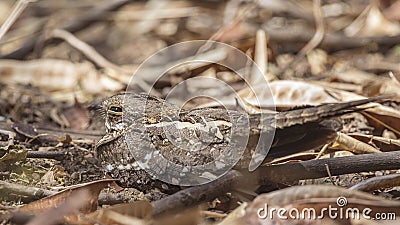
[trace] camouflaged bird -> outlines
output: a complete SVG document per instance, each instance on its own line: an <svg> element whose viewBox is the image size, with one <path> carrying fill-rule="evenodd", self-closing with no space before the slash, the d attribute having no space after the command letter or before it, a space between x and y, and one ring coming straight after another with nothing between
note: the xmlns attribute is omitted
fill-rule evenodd
<svg viewBox="0 0 400 225"><path fill-rule="evenodd" d="M147 158L148 145L155 149L165 158L174 163L185 166L195 166L204 165L211 162L220 156L224 150L233 151L236 145L243 145L242 141L246 139L244 152L240 159L235 165L234 169L247 169L254 156L256 146L265 146L266 153L271 148L264 162L276 158L319 147L334 140L342 125L338 120L329 118L360 110L354 107L379 99L373 98L360 100L344 103L334 103L276 113L249 114L241 112L211 108L184 110L159 98L144 94L122 93L113 96L103 101L101 106L105 112L105 120L106 134L96 145L96 155L102 162L108 174L119 179L119 184L124 187L133 187L145 192L155 187L166 193L174 192L180 188L158 180L141 167L135 160L135 156ZM272 135L271 144L266 143L259 137L262 133ZM156 166L157 161L148 162ZM231 132L235 127L235 133Z"/></svg>

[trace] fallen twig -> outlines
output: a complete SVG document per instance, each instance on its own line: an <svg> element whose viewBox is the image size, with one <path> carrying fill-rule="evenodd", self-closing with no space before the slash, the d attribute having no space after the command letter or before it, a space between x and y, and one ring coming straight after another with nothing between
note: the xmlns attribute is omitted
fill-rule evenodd
<svg viewBox="0 0 400 225"><path fill-rule="evenodd" d="M201 185L188 188L180 191L165 198L152 202L153 208L153 216L159 216L167 212L175 212L184 208L189 208L204 202L213 200L214 198L232 190L236 186L237 186L239 181L242 176L240 172L232 170L220 178L209 183Z"/></svg>
<svg viewBox="0 0 400 225"><path fill-rule="evenodd" d="M66 153L67 152L61 151L28 151L27 156L27 158L41 158L52 159L59 160L63 159Z"/></svg>
<svg viewBox="0 0 400 225"><path fill-rule="evenodd" d="M349 188L352 190L358 190L366 192L369 192L381 189L393 187L400 186L400 174L392 174L388 175L376 177L371 178L361 182Z"/></svg>
<svg viewBox="0 0 400 225"><path fill-rule="evenodd" d="M57 29L55 29L49 36L49 38L56 38L61 39L65 41L74 48L76 49L86 56L89 60L93 62L100 67L105 68L109 68L121 73L130 75L133 71L122 68L118 65L111 62L104 57L100 54L92 47L86 43L82 41L76 37L71 33L65 30Z"/></svg>
<svg viewBox="0 0 400 225"><path fill-rule="evenodd" d="M400 169L400 151L395 151L393 152L387 152L372 154L368 154L349 156L344 157L330 158L291 163L261 167L252 173L247 172L243 172L244 177L249 177L254 180L254 177L258 178L258 183L262 184L271 182L282 183L290 183L305 179L315 179L329 176L326 170L326 165L328 165L330 172L333 176L345 174L365 172L372 171Z"/></svg>
<svg viewBox="0 0 400 225"><path fill-rule="evenodd" d="M361 37L355 38L336 33L331 34L325 34L319 46L319 48L323 49L330 52L354 48L359 48L369 46L373 46L388 47L396 45L400 42L400 35L393 36L375 37ZM293 43L301 43L309 41L312 37L312 32L306 29L293 30L291 29L275 29L266 27L268 28L263 28L270 37L271 42L276 43L280 43L286 46L285 51L291 51L296 52L300 49L298 45L293 45L291 49L287 49L288 46Z"/></svg>
<svg viewBox="0 0 400 225"><path fill-rule="evenodd" d="M6 20L2 25L0 28L0 39L1 39L22 12L27 6L30 2L35 1L33 0L19 0L15 5L13 10Z"/></svg>
<svg viewBox="0 0 400 225"><path fill-rule="evenodd" d="M58 193L59 192L40 188L27 186L19 184L10 183L5 181L0 181L0 188L2 195L9 194L13 194L11 196L15 196L16 199L21 200L27 203L32 201L41 199ZM98 201L99 205L109 205L116 204L128 201L130 199L123 199L112 193L100 193Z"/></svg>
<svg viewBox="0 0 400 225"><path fill-rule="evenodd" d="M373 153L377 153L382 152L372 146L365 143L347 135L339 132L337 137L333 146L338 145L342 148L353 153L358 154Z"/></svg>
<svg viewBox="0 0 400 225"><path fill-rule="evenodd" d="M300 51L297 56L298 57L302 57L306 55L313 49L319 45L323 39L324 35L324 30L325 32L324 26L323 15L322 17L321 1L319 0L314 0L313 3L313 12L316 23L316 30L313 37L312 38Z"/></svg>
<svg viewBox="0 0 400 225"><path fill-rule="evenodd" d="M0 188L2 195L10 194L15 195L24 196L23 200L28 202L31 201L40 199L57 193L57 192L52 191L35 187L31 187L23 185L11 183L4 181L0 181Z"/></svg>
<svg viewBox="0 0 400 225"><path fill-rule="evenodd" d="M74 139L83 139L94 140L99 139L103 136L104 136L105 131L96 131L74 130L68 129L48 128L38 127L37 129L35 126L37 133L42 134L51 134L51 136L44 136L39 138L42 140L59 142L58 137L63 137L66 135L68 135L75 141ZM13 128L13 124L8 122L0 121L0 130L3 130L12 132L16 131ZM18 139L18 135L16 138Z"/></svg>

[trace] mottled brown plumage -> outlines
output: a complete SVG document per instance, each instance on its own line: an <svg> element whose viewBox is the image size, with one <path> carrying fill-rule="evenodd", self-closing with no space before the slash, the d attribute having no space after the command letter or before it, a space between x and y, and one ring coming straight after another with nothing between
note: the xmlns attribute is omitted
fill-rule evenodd
<svg viewBox="0 0 400 225"><path fill-rule="evenodd" d="M345 103L329 104L273 114L256 114L250 115L241 112L209 108L185 111L161 99L143 94L124 93L115 95L102 102L102 108L106 111L105 122L107 133L98 143L96 147L97 155L111 176L119 178L122 186L133 187L146 191L157 186L164 192L171 192L176 191L177 187L157 180L140 167L135 161L133 153L145 157L149 147L159 150L162 156L174 163L186 166L196 166L206 164L216 159L228 148L243 145L242 141L248 139L242 158L236 163L235 168L240 169L247 169L257 145L269 147L266 138L260 140L260 134L274 135L272 145L266 160L284 156L318 147L331 141L336 137L336 132L341 129L341 124L337 120L328 118L359 110L353 107L370 102L376 99L366 99ZM228 149L233 152L236 149Z"/></svg>

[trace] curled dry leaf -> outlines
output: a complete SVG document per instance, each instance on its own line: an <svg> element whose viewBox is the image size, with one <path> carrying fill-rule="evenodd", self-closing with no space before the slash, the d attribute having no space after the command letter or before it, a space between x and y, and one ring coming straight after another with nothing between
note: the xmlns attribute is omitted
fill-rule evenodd
<svg viewBox="0 0 400 225"><path fill-rule="evenodd" d="M343 93L339 90L328 88L322 86L301 81L280 80L269 83L270 90L261 85L257 85L251 88L246 88L239 91L239 95L243 101L248 106L257 109L260 105L262 108L287 107L301 106L308 105L319 105L325 103L331 103L342 102L365 98L365 97L354 94L352 99L343 98L340 94L332 95L332 92ZM220 101L226 106L236 106L236 101L232 95ZM210 107L216 105L210 104L205 104L200 107ZM257 93L257 98L253 93L253 92ZM353 93L347 92L342 92L344 93Z"/></svg>
<svg viewBox="0 0 400 225"><path fill-rule="evenodd" d="M259 106L268 108L274 104L278 107L288 107L310 105L318 105L322 103L333 103L338 101L327 93L323 87L317 85L299 81L282 80L269 83L270 91L263 86L257 86L253 87L253 91L257 94L258 98L257 100L255 95L251 93L252 90L248 89L244 89L239 92L239 94L242 98L242 100L248 104L255 106Z"/></svg>
<svg viewBox="0 0 400 225"><path fill-rule="evenodd" d="M67 174L62 166L58 165L55 165L46 172L41 178L41 182L50 186L51 185L56 185L58 184L57 180L60 180L63 176L67 176Z"/></svg>
<svg viewBox="0 0 400 225"><path fill-rule="evenodd" d="M274 97L274 101L277 106L290 106L313 105L318 105L322 103L333 103L339 101L328 94L325 90L325 88L318 85L308 83L300 81L295 81L284 80L270 83L270 87Z"/></svg>
<svg viewBox="0 0 400 225"><path fill-rule="evenodd" d="M2 147L0 147L0 163L13 163L17 161L21 161L26 159L28 151L29 150L23 149L22 150L19 146L11 145L10 146ZM2 154L5 150L5 154L4 155Z"/></svg>
<svg viewBox="0 0 400 225"><path fill-rule="evenodd" d="M10 84L29 84L41 88L41 90L51 91L70 90L75 90L80 85L83 90L90 93L99 93L105 90L119 90L123 88L123 85L116 81L99 74L91 64L85 63L76 64L66 60L50 59L38 59L36 60L25 61L9 60L0 60L0 82Z"/></svg>
<svg viewBox="0 0 400 225"><path fill-rule="evenodd" d="M349 134L349 136L366 143L370 143L378 147L381 151L385 152L390 151L395 151L399 149L400 147L400 140L390 139L382 137L375 136L362 134L358 133L354 133L356 134Z"/></svg>
<svg viewBox="0 0 400 225"><path fill-rule="evenodd" d="M393 132L399 137L400 137L400 112L389 107L384 106L380 107L374 108L369 109L364 112L361 114L365 115L369 122L369 124L376 128L376 132L382 133L385 129L387 129Z"/></svg>
<svg viewBox="0 0 400 225"><path fill-rule="evenodd" d="M81 209L89 199L90 195L89 190L85 189L80 189L77 191L70 194L65 200L55 207L49 209L39 213L35 213L33 219L30 220L25 224L30 225L49 225L58 224L62 222L67 216L71 217L71 214L75 214L78 213L78 209Z"/></svg>
<svg viewBox="0 0 400 225"><path fill-rule="evenodd" d="M341 61L341 63L337 63L336 67L340 67L334 70L338 70L340 71L336 72L334 78L340 81L347 83L351 83L356 84L363 85L372 81L376 81L378 80L378 76L372 73L371 73L354 68L348 68L344 70L340 68L342 63Z"/></svg>
<svg viewBox="0 0 400 225"><path fill-rule="evenodd" d="M340 212L343 212L342 217L343 219L341 224L347 220L345 214L346 210L358 209L361 215L363 209L367 208L371 209L367 215L373 217L378 213L391 212L398 216L400 212L400 202L396 201L387 200L365 193L334 186L314 185L308 185L304 186L298 186L260 195L246 206L239 206L240 213L235 211L235 218L228 216L221 224L227 224L228 219L230 224L250 224L255 225L260 224L287 224L291 222L299 222L295 224L309 224L309 222L314 222L311 224L322 224L331 223L335 221L329 214L329 208L336 208L335 212L337 216L340 216ZM300 216L303 212L306 218L302 220ZM288 219L281 219L286 216ZM293 215L297 218L292 218ZM319 218L315 217L322 216Z"/></svg>
<svg viewBox="0 0 400 225"><path fill-rule="evenodd" d="M147 201L138 201L130 203L119 204L108 207L109 208L100 209L92 213L85 216L85 218L80 218L79 224L93 224L94 220L98 225L98 223L103 224L130 224L128 223L137 224L148 224L151 218L152 212L152 205Z"/></svg>
<svg viewBox="0 0 400 225"><path fill-rule="evenodd" d="M400 23L390 21L384 17L377 4L372 4L365 9L355 21L351 24L344 30L346 35L351 36L367 37L380 36L394 36L400 33Z"/></svg>
<svg viewBox="0 0 400 225"><path fill-rule="evenodd" d="M382 94L394 95L398 97L396 98L400 98L400 81L395 77L393 75L391 79L379 79L381 80L381 84L379 89L379 93Z"/></svg>
<svg viewBox="0 0 400 225"><path fill-rule="evenodd" d="M380 151L372 146L365 143L347 135L339 132L338 131L338 135L333 144L333 147L337 147L340 149L344 149L353 153L358 154L378 153L380 152Z"/></svg>
<svg viewBox="0 0 400 225"><path fill-rule="evenodd" d="M21 211L35 214L39 213L56 208L65 202L71 195L75 195L75 193L84 191L86 197L80 200L80 205L78 209L73 209L82 213L88 213L92 212L97 209L97 202L100 191L114 181L114 179L106 179L104 180L100 180L83 184L77 187L69 189L48 197L39 200L28 204L20 208Z"/></svg>
<svg viewBox="0 0 400 225"><path fill-rule="evenodd" d="M357 93L362 93L369 96L378 95L394 95L400 98L400 83L395 76L390 73L391 78L377 75L353 68L344 71L336 72L334 78L346 83L340 83L343 85L350 85L349 83L355 84L359 86L356 90ZM363 61L360 64L363 66L373 67L374 64L377 68L379 65L388 64L385 60L380 57L368 56L363 59L358 59L358 61ZM389 70L400 70L397 63L395 68L386 68Z"/></svg>

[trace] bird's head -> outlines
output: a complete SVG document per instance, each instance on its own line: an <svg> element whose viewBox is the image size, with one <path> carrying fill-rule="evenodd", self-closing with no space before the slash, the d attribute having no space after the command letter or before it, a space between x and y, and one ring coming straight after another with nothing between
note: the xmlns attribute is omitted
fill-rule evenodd
<svg viewBox="0 0 400 225"><path fill-rule="evenodd" d="M121 131L129 126L133 124L142 125L152 123L156 123L165 120L172 120L178 115L179 109L174 105L167 103L162 99L144 94L125 93L121 93L112 96L105 100L101 104L101 108L105 117L105 125L107 132Z"/></svg>

